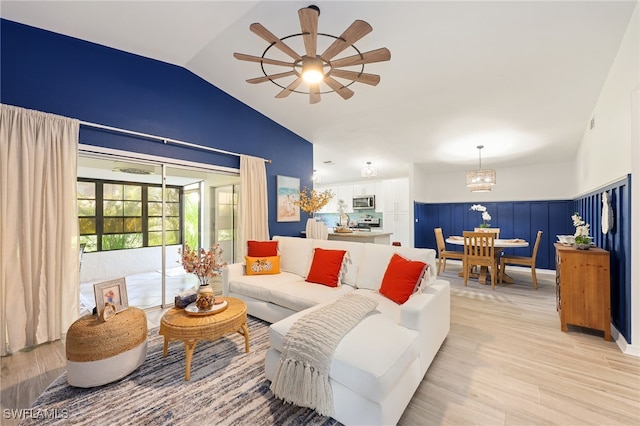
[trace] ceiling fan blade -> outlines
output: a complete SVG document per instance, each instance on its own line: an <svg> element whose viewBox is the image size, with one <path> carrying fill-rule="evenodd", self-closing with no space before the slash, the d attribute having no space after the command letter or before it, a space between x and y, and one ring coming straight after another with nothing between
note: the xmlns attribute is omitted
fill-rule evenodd
<svg viewBox="0 0 640 426"><path fill-rule="evenodd" d="M307 7L298 10L299 17L306 53L306 55L312 58L316 58L317 40L317 31L319 12L312 8Z"/></svg>
<svg viewBox="0 0 640 426"><path fill-rule="evenodd" d="M389 50L386 48L381 48L375 50L339 59L331 62L332 67L337 68L355 65L365 64L386 61L390 60L391 55Z"/></svg>
<svg viewBox="0 0 640 426"><path fill-rule="evenodd" d="M320 55L323 59L328 60L332 59L334 57L362 38L373 30L371 26L367 22L360 20L356 20L343 32L341 36L337 39Z"/></svg>
<svg viewBox="0 0 640 426"><path fill-rule="evenodd" d="M303 80L300 78L298 78L295 80L284 89L275 96L277 98L284 98L288 96L290 94L301 84Z"/></svg>
<svg viewBox="0 0 640 426"><path fill-rule="evenodd" d="M330 87L344 99L346 100L353 96L354 92L350 89L345 86L334 79L330 77L325 77L324 82Z"/></svg>
<svg viewBox="0 0 640 426"><path fill-rule="evenodd" d="M363 73L356 72L352 71L337 69L332 69L330 74L336 77L348 79L354 81L356 81L373 86L376 86L380 81L380 76L375 74Z"/></svg>
<svg viewBox="0 0 640 426"><path fill-rule="evenodd" d="M250 25L250 30L254 33L262 38L266 41L274 45L280 50L291 57L295 60L300 60L301 56L283 42L276 36L259 23L254 23Z"/></svg>
<svg viewBox="0 0 640 426"><path fill-rule="evenodd" d="M310 84L310 104L314 104L320 102L321 100L319 85L320 84Z"/></svg>
<svg viewBox="0 0 640 426"><path fill-rule="evenodd" d="M271 75L245 80L249 83L253 84L260 83L268 81L295 75L295 73L292 69L292 71L288 71L283 73L273 74Z"/></svg>
<svg viewBox="0 0 640 426"><path fill-rule="evenodd" d="M294 66L294 62L289 63L287 62L266 58L260 57L244 54L238 53L234 53L234 58L241 60L253 62L261 62L266 64L282 66L292 67Z"/></svg>

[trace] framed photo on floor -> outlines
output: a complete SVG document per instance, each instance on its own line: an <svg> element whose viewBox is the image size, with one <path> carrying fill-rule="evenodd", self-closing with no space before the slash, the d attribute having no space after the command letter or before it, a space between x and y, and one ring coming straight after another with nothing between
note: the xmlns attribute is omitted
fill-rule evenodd
<svg viewBox="0 0 640 426"><path fill-rule="evenodd" d="M126 284L126 280L124 277L115 279L94 284L94 291L97 311L100 312L104 307L106 303L112 303L116 308L116 312L122 311L128 308L128 300Z"/></svg>
<svg viewBox="0 0 640 426"><path fill-rule="evenodd" d="M295 203L299 200L300 186L300 180L299 178L277 175L277 222L300 222L300 207Z"/></svg>

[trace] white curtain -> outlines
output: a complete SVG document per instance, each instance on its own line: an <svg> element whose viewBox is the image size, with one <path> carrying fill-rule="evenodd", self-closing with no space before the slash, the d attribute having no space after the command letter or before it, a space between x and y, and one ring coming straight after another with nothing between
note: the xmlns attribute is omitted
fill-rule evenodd
<svg viewBox="0 0 640 426"><path fill-rule="evenodd" d="M61 338L78 315L79 295L78 275L79 271L78 230L76 199L76 185L79 121L50 114L0 104L0 320L1 354L4 355L27 347Z"/></svg>
<svg viewBox="0 0 640 426"><path fill-rule="evenodd" d="M244 155L240 155L240 175L241 179L238 206L238 243L236 252L238 261L242 262L246 253L247 240L260 240L264 241L269 239L268 219L268 199L265 162L264 159Z"/></svg>

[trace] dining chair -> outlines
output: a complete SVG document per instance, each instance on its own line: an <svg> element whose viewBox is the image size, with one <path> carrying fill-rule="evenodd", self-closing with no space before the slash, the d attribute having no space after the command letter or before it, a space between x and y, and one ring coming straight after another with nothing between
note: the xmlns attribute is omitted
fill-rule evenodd
<svg viewBox="0 0 640 426"><path fill-rule="evenodd" d="M539 230L537 234L536 240L530 257L524 256L506 255L502 254L500 261L500 283L502 283L505 268L506 264L529 266L531 269L533 283L534 289L537 289L537 279L535 266L537 254L543 231Z"/></svg>
<svg viewBox="0 0 640 426"><path fill-rule="evenodd" d="M496 238L499 238L500 230L500 228L486 228L478 227L474 229L474 232L488 232L496 234Z"/></svg>
<svg viewBox="0 0 640 426"><path fill-rule="evenodd" d="M445 271L446 267L446 259L454 259L463 260L463 253L458 251L452 251L446 250L446 246L445 241L443 235L442 228L435 228L434 230L436 239L438 255L438 263L437 274L439 275L441 271Z"/></svg>
<svg viewBox="0 0 640 426"><path fill-rule="evenodd" d="M486 267L490 268L491 280L491 288L494 289L497 277L498 261L496 255L494 243L496 234L489 232L479 232L463 231L464 245L464 255L463 259L464 279L465 287L471 274L471 268L474 266Z"/></svg>

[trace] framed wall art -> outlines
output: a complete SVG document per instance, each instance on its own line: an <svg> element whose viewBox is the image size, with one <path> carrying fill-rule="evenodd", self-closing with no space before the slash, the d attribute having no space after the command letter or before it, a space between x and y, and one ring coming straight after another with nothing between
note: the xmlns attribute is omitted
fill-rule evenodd
<svg viewBox="0 0 640 426"><path fill-rule="evenodd" d="M116 279L93 284L97 311L100 312L104 307L106 303L112 303L116 308L116 312L119 312L128 308L128 299L126 285L126 281L124 277Z"/></svg>
<svg viewBox="0 0 640 426"><path fill-rule="evenodd" d="M295 203L299 200L300 180L299 178L277 175L277 222L293 222L300 221L300 207Z"/></svg>

